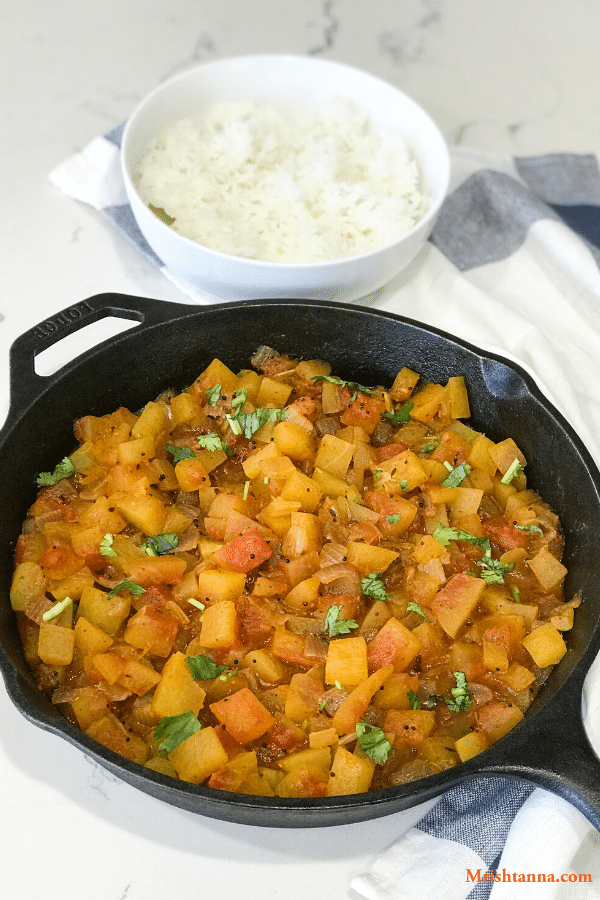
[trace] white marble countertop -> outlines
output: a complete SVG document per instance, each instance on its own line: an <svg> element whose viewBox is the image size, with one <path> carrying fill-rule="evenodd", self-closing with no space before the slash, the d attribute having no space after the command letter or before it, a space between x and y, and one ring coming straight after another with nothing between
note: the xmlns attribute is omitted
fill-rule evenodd
<svg viewBox="0 0 600 900"><path fill-rule="evenodd" d="M0 363L0 419L8 406L7 351L16 336L50 315L91 295L109 290L180 301L178 290L149 268L97 213L59 194L48 182L48 172L93 138L123 121L141 97L164 78L195 62L254 52L286 52L318 55L359 66L395 83L429 110L450 143L512 155L567 151L597 154L600 150L600 53L600 5L594 0L346 0L168 0L56 0L4 0L1 46L4 164L1 168ZM48 900L155 900L185 896L301 899L307 892L333 900L351 897L349 884L398 834L406 818L400 814L362 825L310 831L273 831L214 822L164 806L116 780L66 743L35 728L19 715L0 687L0 867L6 900L28 900L41 894Z"/></svg>

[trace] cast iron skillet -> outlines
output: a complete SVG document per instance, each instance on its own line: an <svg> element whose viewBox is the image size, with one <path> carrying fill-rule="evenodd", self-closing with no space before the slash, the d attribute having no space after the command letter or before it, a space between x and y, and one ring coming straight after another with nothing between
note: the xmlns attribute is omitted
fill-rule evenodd
<svg viewBox="0 0 600 900"><path fill-rule="evenodd" d="M581 441L522 369L437 330L400 317L359 307L314 301L246 301L201 308L106 293L89 299L56 315L21 336L11 349L11 408L0 438L0 471L4 472L0 497L0 665L9 695L20 712L36 725L65 738L119 778L161 800L202 815L237 823L277 827L329 826L366 820L409 808L437 796L454 785L480 776L505 776L525 780L555 792L575 804L600 830L600 765L587 739L581 717L581 695L584 678L600 647L598 581L600 574L600 476ZM73 421L83 414L105 415L122 404L135 411L168 387L183 389L217 355L234 370L248 366L250 356L263 342L291 356L327 359L338 375L365 384L389 384L403 364L438 382L460 372L466 376L473 413L471 422L495 440L511 435L526 454L528 481L561 517L566 537L564 560L569 569L567 594L581 593L584 602L577 612L575 629L567 635L568 650L521 723L503 739L479 756L445 772L404 786L348 797L298 799L260 798L216 791L183 783L146 770L101 747L71 725L34 685L22 653L8 596L15 544L27 510L36 495L36 473L49 470L74 447ZM73 331L107 316L136 320L140 325L105 342L48 378L35 375L34 355Z"/></svg>

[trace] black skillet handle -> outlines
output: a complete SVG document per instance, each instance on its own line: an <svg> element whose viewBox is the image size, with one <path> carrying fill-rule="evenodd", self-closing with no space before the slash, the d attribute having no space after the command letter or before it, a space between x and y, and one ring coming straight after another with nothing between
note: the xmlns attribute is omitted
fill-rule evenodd
<svg viewBox="0 0 600 900"><path fill-rule="evenodd" d="M19 415L48 386L58 377L59 373L48 376L37 375L35 371L35 357L42 351L88 325L107 317L127 319L139 322L141 328L163 323L175 313L191 309L186 305L114 293L104 293L86 299L51 316L17 338L10 349L10 402L9 419Z"/></svg>
<svg viewBox="0 0 600 900"><path fill-rule="evenodd" d="M523 779L560 796L572 804L600 831L600 761L587 736L582 716L581 699L586 667L580 666L579 672L573 672L562 689L535 718L536 725L535 734L530 730L523 731L521 736L518 726L505 740L514 741L509 759L517 759L519 763L506 762L492 763L483 767L487 774L503 775ZM502 756L501 742L497 746L500 760Z"/></svg>

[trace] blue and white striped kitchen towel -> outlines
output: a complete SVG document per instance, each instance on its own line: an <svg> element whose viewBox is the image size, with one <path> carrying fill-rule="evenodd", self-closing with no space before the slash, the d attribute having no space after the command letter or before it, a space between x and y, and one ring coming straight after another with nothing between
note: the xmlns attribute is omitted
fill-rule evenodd
<svg viewBox="0 0 600 900"><path fill-rule="evenodd" d="M545 393L564 414L600 463L600 169L595 155L554 154L534 157L503 158L453 147L451 189L429 242L414 262L389 285L361 302L422 321L513 359L532 373ZM351 894L374 900L564 900L600 900L600 837L579 812L560 798L520 782L491 777L453 788L370 867L352 881ZM181 302L206 303L216 299L200 295L176 280L148 247L138 229L126 199L119 166L120 127L98 139L50 173L51 182L64 193L101 211L152 267L157 268L182 290ZM600 665L586 682L587 726L596 750L600 749ZM531 882L526 876L553 875L559 880ZM593 879L580 882L579 876L589 874Z"/></svg>

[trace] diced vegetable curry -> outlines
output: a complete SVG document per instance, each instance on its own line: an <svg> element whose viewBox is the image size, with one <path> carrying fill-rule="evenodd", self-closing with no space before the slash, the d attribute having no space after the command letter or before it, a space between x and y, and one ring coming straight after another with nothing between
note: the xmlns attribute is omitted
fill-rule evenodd
<svg viewBox="0 0 600 900"><path fill-rule="evenodd" d="M124 407L102 417L85 416L75 423L76 450L37 480L41 488L18 541L11 595L26 655L38 684L67 717L95 741L149 769L213 789L272 797L308 797L360 793L422 779L479 754L518 724L550 670L567 651L562 634L572 628L577 600L563 597L562 537L557 517L526 484L526 458L510 436L497 442L463 422L470 414L465 380L458 374L443 384L423 383L418 373L403 367L390 387L368 387L337 378L324 361L295 361L262 347L249 369L236 373L216 358L185 391L165 393L135 414Z"/></svg>

